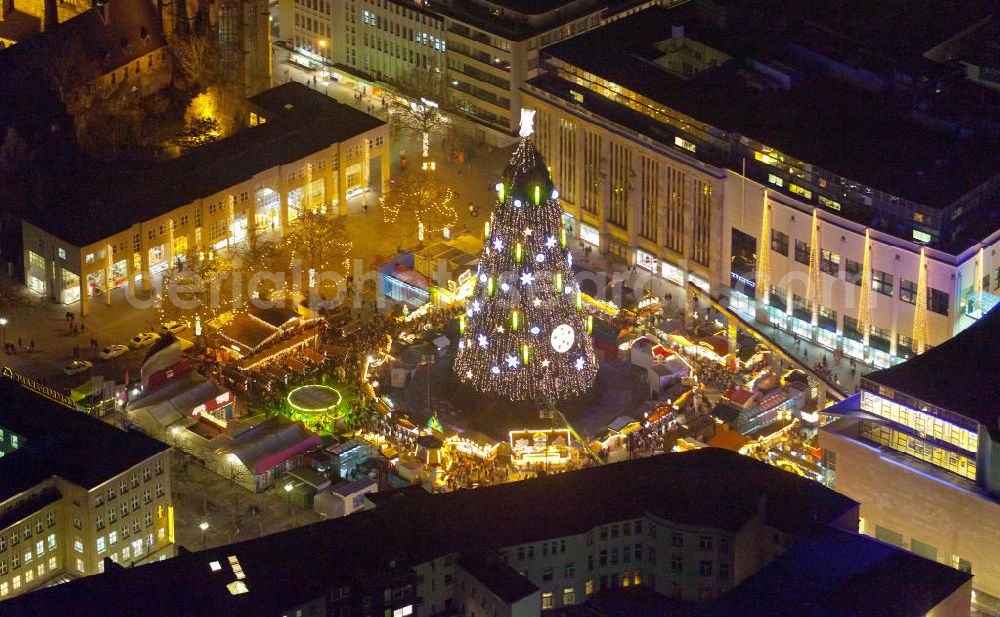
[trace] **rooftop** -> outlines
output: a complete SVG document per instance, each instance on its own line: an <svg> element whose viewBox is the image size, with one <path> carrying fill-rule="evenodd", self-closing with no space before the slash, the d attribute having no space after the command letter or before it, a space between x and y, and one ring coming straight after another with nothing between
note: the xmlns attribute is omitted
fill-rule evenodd
<svg viewBox="0 0 1000 617"><path fill-rule="evenodd" d="M88 163L66 171L59 192L64 196L46 208L36 210L31 222L73 245L82 247L204 197L208 197L251 179L257 174L278 166L292 163L379 126L384 122L333 100L293 81L251 98L263 107L285 101L304 113L287 116L288 121L277 120L242 130L234 136L199 148L184 156L164 162L141 165L122 164L97 168ZM316 114L306 111L314 108L323 110Z"/></svg>
<svg viewBox="0 0 1000 617"><path fill-rule="evenodd" d="M994 434L1000 433L1000 409L994 389L983 385L1000 381L1000 347L995 342L1000 333L1000 310L994 308L979 320L944 343L893 367L867 374L862 381L862 388L878 392L877 386L884 386L919 400L973 419L983 424Z"/></svg>
<svg viewBox="0 0 1000 617"><path fill-rule="evenodd" d="M520 41L556 28L565 23L588 14L604 11L608 3L603 0L430 0L430 7L454 20L513 41Z"/></svg>
<svg viewBox="0 0 1000 617"><path fill-rule="evenodd" d="M695 617L735 617L765 615L776 617L811 615L827 617L907 617L926 614L972 579L972 575L866 536L828 527L802 539L787 551L720 599L694 612Z"/></svg>
<svg viewBox="0 0 1000 617"><path fill-rule="evenodd" d="M829 524L856 507L857 503L828 489L758 461L722 450L707 449L685 453L669 454L475 490L432 495L417 488L369 495L375 509L252 540L126 570L111 568L105 574L84 578L11 600L3 607L23 616L78 614L81 606L104 617L144 614L151 617L183 614L272 615L325 594L333 586L356 584L377 574L396 571L452 553L475 556L504 547L584 532L598 525L651 514L677 522L732 529L756 514L762 498L767 500L765 522L787 532L802 532ZM526 584L512 582L506 572L491 568L486 576L489 587L510 598L531 592ZM229 555L238 558L249 592L233 596L224 587L234 578L228 569L212 573L210 562L228 563ZM552 495L560 495L561 507L553 507ZM481 559L471 569L488 567Z"/></svg>
<svg viewBox="0 0 1000 617"><path fill-rule="evenodd" d="M169 449L167 445L138 432L120 430L95 418L52 401L20 385L14 378L5 374L0 380L0 428L18 434L22 439L20 447L0 459L0 502L28 490L53 476L57 476L89 490L157 454Z"/></svg>
<svg viewBox="0 0 1000 617"><path fill-rule="evenodd" d="M792 34L730 23L722 30L719 17L705 14L690 3L671 9L655 7L544 49L544 54L611 82L714 128L714 136L724 145L730 137L722 132L738 133L803 162L928 207L944 207L1000 173L1000 149L990 146L986 137L957 138L957 130L930 128L933 121L917 122L914 118L925 113L910 99L877 92L831 78L806 60L806 51L793 49ZM673 138L683 131L627 107L623 98L608 98L547 73L528 83L674 148ZM677 72L669 72L668 50L677 45L691 45L694 60L683 62L703 69L683 73L692 67L677 63ZM712 156L701 147L698 157L713 165L734 167L733 157ZM991 109L996 110L995 94L975 85L979 100L993 101ZM959 124L965 129L976 125L977 118L967 118ZM583 94L582 103L569 91ZM683 25L683 33L673 27Z"/></svg>

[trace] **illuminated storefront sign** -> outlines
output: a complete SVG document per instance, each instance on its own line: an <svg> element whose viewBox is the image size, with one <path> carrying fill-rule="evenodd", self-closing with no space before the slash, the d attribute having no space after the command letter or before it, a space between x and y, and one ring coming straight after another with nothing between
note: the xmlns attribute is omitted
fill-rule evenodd
<svg viewBox="0 0 1000 617"><path fill-rule="evenodd" d="M657 271L657 260L655 256L643 250L637 249L635 255L635 265L651 272L656 273Z"/></svg>
<svg viewBox="0 0 1000 617"><path fill-rule="evenodd" d="M582 223L580 225L580 239L593 245L600 246L600 232L595 227Z"/></svg>

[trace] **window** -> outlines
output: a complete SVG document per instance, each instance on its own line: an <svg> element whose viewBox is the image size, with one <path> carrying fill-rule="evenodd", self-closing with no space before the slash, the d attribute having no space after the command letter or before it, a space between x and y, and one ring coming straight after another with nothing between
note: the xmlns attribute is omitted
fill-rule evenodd
<svg viewBox="0 0 1000 617"><path fill-rule="evenodd" d="M893 289L894 279L893 275L877 270L873 270L872 273L871 289L881 294L892 297L893 293Z"/></svg>
<svg viewBox="0 0 1000 617"><path fill-rule="evenodd" d="M672 572L677 573L682 573L683 569L683 560L681 556L677 555L672 555L670 567Z"/></svg>
<svg viewBox="0 0 1000 617"><path fill-rule="evenodd" d="M165 493L164 487L162 482L158 482L156 487L155 492L157 498L163 497Z"/></svg>
<svg viewBox="0 0 1000 617"><path fill-rule="evenodd" d="M798 262L809 266L810 252L810 244L800 240L795 240L795 250L794 259Z"/></svg>
<svg viewBox="0 0 1000 617"><path fill-rule="evenodd" d="M888 543L903 548L903 537L901 533L876 525L876 538Z"/></svg>
<svg viewBox="0 0 1000 617"><path fill-rule="evenodd" d="M113 545L117 543L118 536L118 532L116 531L111 531L109 535L108 536L108 543L109 545Z"/></svg>
<svg viewBox="0 0 1000 617"><path fill-rule="evenodd" d="M819 203L824 206L833 210L840 211L841 209L841 204L837 201L832 200L822 195L819 195L818 198Z"/></svg>
<svg viewBox="0 0 1000 617"><path fill-rule="evenodd" d="M78 558L76 561L76 568L80 573L84 573L85 571L85 565L83 560Z"/></svg>
<svg viewBox="0 0 1000 617"><path fill-rule="evenodd" d="M106 551L106 540L103 536L97 538L96 544L98 553L102 553Z"/></svg>
<svg viewBox="0 0 1000 617"><path fill-rule="evenodd" d="M683 535L678 532L673 532L671 540L672 546L679 547L683 547L684 543Z"/></svg>
<svg viewBox="0 0 1000 617"><path fill-rule="evenodd" d="M551 592L546 592L542 594L542 610L548 610L554 608L553 593Z"/></svg>
<svg viewBox="0 0 1000 617"><path fill-rule="evenodd" d="M64 248L60 247L57 250L57 252L59 259L65 260L66 258L66 252Z"/></svg>
<svg viewBox="0 0 1000 617"><path fill-rule="evenodd" d="M575 588L563 588L563 605L571 605L575 603Z"/></svg>
<svg viewBox="0 0 1000 617"><path fill-rule="evenodd" d="M564 567L564 579L570 579L574 578L575 574L575 563L567 563Z"/></svg>
<svg viewBox="0 0 1000 617"><path fill-rule="evenodd" d="M776 186L780 187L784 187L784 180L780 177L774 174L768 174L768 182Z"/></svg>
<svg viewBox="0 0 1000 617"><path fill-rule="evenodd" d="M861 263L850 259L846 259L845 266L845 280L850 283L860 286L862 277L862 267Z"/></svg>
<svg viewBox="0 0 1000 617"><path fill-rule="evenodd" d="M970 573L972 572L972 565L970 561L964 559L957 555L950 555L950 565L955 568L963 572Z"/></svg>
<svg viewBox="0 0 1000 617"><path fill-rule="evenodd" d="M929 310L939 314L947 316L949 313L949 294L945 292L932 288L928 288L927 293L928 293L927 302Z"/></svg>
<svg viewBox="0 0 1000 617"><path fill-rule="evenodd" d="M912 304L915 304L916 299L917 287L917 283L905 279L901 279L900 286L900 299L905 302Z"/></svg>
<svg viewBox="0 0 1000 617"><path fill-rule="evenodd" d="M780 254L787 257L789 250L789 236L782 232L772 228L771 233L771 249Z"/></svg>
<svg viewBox="0 0 1000 617"><path fill-rule="evenodd" d="M799 186L795 184L789 184L789 191L804 198L808 200L812 200L812 192L804 187Z"/></svg>
<svg viewBox="0 0 1000 617"><path fill-rule="evenodd" d="M56 534L49 534L47 537L47 546L49 550L54 550L56 547Z"/></svg>
<svg viewBox="0 0 1000 617"><path fill-rule="evenodd" d="M82 554L84 549L82 540L78 539L75 539L74 544L74 549L77 553L81 553Z"/></svg>
<svg viewBox="0 0 1000 617"><path fill-rule="evenodd" d="M543 581L551 581L553 578L553 567L548 567L543 570L542 577Z"/></svg>
<svg viewBox="0 0 1000 617"><path fill-rule="evenodd" d="M148 488L143 490L143 503L146 504L150 503L152 500L152 494L151 492Z"/></svg>
<svg viewBox="0 0 1000 617"><path fill-rule="evenodd" d="M712 571L713 561L703 560L699 562L699 576L704 577L708 577L712 576Z"/></svg>
<svg viewBox="0 0 1000 617"><path fill-rule="evenodd" d="M591 579L585 582L585 594L589 596L593 594L593 591L594 583L593 579Z"/></svg>
<svg viewBox="0 0 1000 617"><path fill-rule="evenodd" d="M606 549L600 551L599 556L599 566L606 566L608 562L608 552Z"/></svg>
<svg viewBox="0 0 1000 617"><path fill-rule="evenodd" d="M153 519L152 512L148 511L145 514L144 519L146 527L150 527L153 523Z"/></svg>
<svg viewBox="0 0 1000 617"><path fill-rule="evenodd" d="M711 551L713 548L713 539L709 536L701 536L699 540L699 550L704 551Z"/></svg>
<svg viewBox="0 0 1000 617"><path fill-rule="evenodd" d="M821 249L820 270L834 277L838 277L840 264L840 256L836 253L825 249Z"/></svg>
<svg viewBox="0 0 1000 617"><path fill-rule="evenodd" d="M921 556L933 561L937 561L937 548L921 541L915 538L911 538L911 551Z"/></svg>
<svg viewBox="0 0 1000 617"><path fill-rule="evenodd" d="M0 552L4 552L7 548L6 539L2 537L0 537Z"/></svg>

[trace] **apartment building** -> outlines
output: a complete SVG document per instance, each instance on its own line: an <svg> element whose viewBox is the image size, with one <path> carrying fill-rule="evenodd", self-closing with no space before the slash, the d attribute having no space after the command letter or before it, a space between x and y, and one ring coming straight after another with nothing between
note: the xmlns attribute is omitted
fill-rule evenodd
<svg viewBox="0 0 1000 617"><path fill-rule="evenodd" d="M540 48L599 26L611 10L605 0L579 0L542 2L529 5L517 1L443 0L282 0L280 23L281 38L290 42L302 61L319 66L328 65L334 71L371 83L391 83L411 95L427 98L472 121L475 137L496 144L510 144L516 132L521 106L521 83L537 74ZM323 21L332 19L332 39L328 24Z"/></svg>
<svg viewBox="0 0 1000 617"><path fill-rule="evenodd" d="M906 614L958 615L969 612L969 575L856 534L858 504L820 485L730 451L707 449L612 464L527 481L431 496L417 487L368 495L373 508L345 517L234 545L186 555L150 567L58 587L32 596L34 615L50 615L82 597L103 614L119 615L151 606L156 614L220 612L230 615L389 615L536 616L550 610L572 610L610 592L645 591L641 597L667 603L680 599L706 610L772 569L778 578L805 552L824 545L826 594L815 594L813 609L827 614L886 615L864 604L864 597L898 597L902 589L929 588L927 594L915 594ZM789 597L813 584L794 577L784 583ZM850 584L860 576L870 584L861 595ZM134 591L123 598L115 590L127 585ZM759 591L748 607L769 597ZM823 611L848 605L850 613ZM897 566L888 577L884 567L888 562ZM181 583L188 593L174 592Z"/></svg>
<svg viewBox="0 0 1000 617"><path fill-rule="evenodd" d="M654 7L543 50L544 73L525 82L523 106L537 109L535 139L551 168L570 225L581 242L652 276L653 291L663 294L692 283L729 302L739 313L879 366L887 366L951 337L995 304L1000 283L996 249L1000 234L994 220L1000 208L1000 160L987 109L1000 109L1000 103L983 88L963 81L957 86L922 63L921 83L932 83L955 99L972 92L982 117L956 133L945 110L932 119L899 107L898 84L863 84L841 79L831 66L846 59L822 57L801 38L765 31L760 24L743 26L742 15L694 1L675 8ZM961 77L961 68L940 67L939 73Z"/></svg>
<svg viewBox="0 0 1000 617"><path fill-rule="evenodd" d="M384 189L389 177L388 132L385 123L296 83L288 83L250 98L250 127L225 140L199 148L184 157L138 169L92 170L89 179L65 183L65 216L42 215L22 223L26 283L30 289L65 304L81 303L82 315L87 315L92 297L102 295L110 303L109 291L125 285L146 285L189 250L223 250L260 234L281 238L303 209L325 207L334 216L361 209L371 184Z"/></svg>
<svg viewBox="0 0 1000 617"><path fill-rule="evenodd" d="M125 566L152 562L174 556L169 447L140 433L120 430L76 410L57 393L5 368L0 380L3 403L0 407L0 601L44 587L104 571L106 558Z"/></svg>
<svg viewBox="0 0 1000 617"><path fill-rule="evenodd" d="M993 390L985 385L992 382L999 357L992 338L1000 332L1000 311L994 310L942 345L904 363L864 376L859 393L826 410L838 420L822 428L819 435L830 486L861 503L861 531L936 561L973 574L974 603L986 614L1000 614L1000 480L997 456L1000 421Z"/></svg>

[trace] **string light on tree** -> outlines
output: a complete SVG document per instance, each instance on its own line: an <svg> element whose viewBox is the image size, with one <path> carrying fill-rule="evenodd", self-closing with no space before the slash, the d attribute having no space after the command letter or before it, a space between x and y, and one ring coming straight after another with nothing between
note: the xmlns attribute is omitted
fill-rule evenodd
<svg viewBox="0 0 1000 617"><path fill-rule="evenodd" d="M598 367L582 306L578 304L578 289L566 246L561 207L543 158L529 139L533 113L527 110L522 116L522 138L496 186L497 202L487 228L488 244L481 254L478 284L470 304L475 309L467 317L463 339L467 342L458 352L454 367L457 375L480 391L494 393L513 400L549 399L558 400L581 394L593 385ZM516 290L510 289L513 282L520 282ZM489 335L489 346L482 344Z"/></svg>

